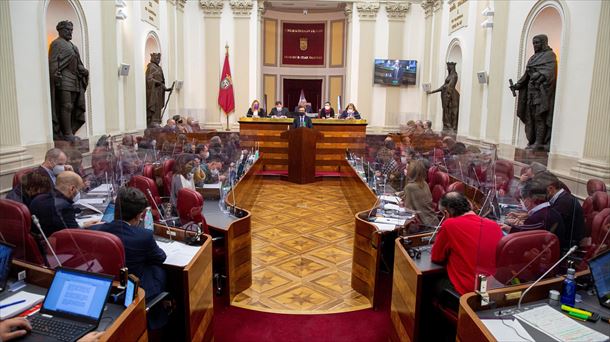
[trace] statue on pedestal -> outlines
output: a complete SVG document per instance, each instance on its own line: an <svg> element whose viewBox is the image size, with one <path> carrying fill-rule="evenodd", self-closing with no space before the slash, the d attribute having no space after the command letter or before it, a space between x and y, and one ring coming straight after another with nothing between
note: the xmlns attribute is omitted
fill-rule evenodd
<svg viewBox="0 0 610 342"><path fill-rule="evenodd" d="M76 140L74 134L85 122L86 105L85 100L85 92L88 85L89 72L84 66L77 47L71 42L73 29L73 24L69 21L61 21L55 26L60 36L51 43L49 50L49 64L53 130L54 140L61 140L72 141Z"/></svg>
<svg viewBox="0 0 610 342"><path fill-rule="evenodd" d="M524 75L514 85L510 79L510 89L516 97L515 89L519 91L518 98L517 116L525 125L525 131L528 142L528 149L541 150L548 151L550 142L553 117L554 103L557 69L557 62L556 55L548 45L548 39L546 35L543 34L534 36L532 41L535 53L528 61Z"/></svg>
<svg viewBox="0 0 610 342"><path fill-rule="evenodd" d="M429 95L441 91L441 97L443 116L443 131L448 131L457 132L458 125L460 93L456 89L456 85L458 81L458 76L456 70L456 62L447 62L447 66L448 74L443 85L439 88L435 90L425 92Z"/></svg>
<svg viewBox="0 0 610 342"><path fill-rule="evenodd" d="M146 97L147 119L147 127L150 127L152 123L156 123L161 124L161 117L165 102L165 92L173 90L173 84L171 88L165 87L165 80L162 68L159 64L161 59L161 53L151 53L150 63L148 65L146 71Z"/></svg>

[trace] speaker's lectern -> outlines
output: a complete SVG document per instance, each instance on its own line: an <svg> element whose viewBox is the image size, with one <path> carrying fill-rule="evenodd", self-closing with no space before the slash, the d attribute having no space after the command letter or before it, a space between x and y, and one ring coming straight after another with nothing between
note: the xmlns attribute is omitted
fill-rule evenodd
<svg viewBox="0 0 610 342"><path fill-rule="evenodd" d="M281 137L288 140L288 180L293 183L302 184L315 182L316 145L316 142L323 137L323 134L313 128L301 127L299 128L291 129L282 133Z"/></svg>

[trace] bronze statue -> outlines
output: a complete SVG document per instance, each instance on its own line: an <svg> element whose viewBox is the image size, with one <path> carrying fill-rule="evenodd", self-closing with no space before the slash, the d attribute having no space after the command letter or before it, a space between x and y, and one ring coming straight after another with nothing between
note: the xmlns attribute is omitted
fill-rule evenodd
<svg viewBox="0 0 610 342"><path fill-rule="evenodd" d="M53 136L55 140L62 140L73 141L77 138L73 135L85 122L86 105L85 100L85 93L88 83L89 72L84 66L77 47L71 42L73 29L73 23L66 20L58 23L56 28L60 36L52 42L49 49L49 65L52 108Z"/></svg>
<svg viewBox="0 0 610 342"><path fill-rule="evenodd" d="M524 75L514 85L510 79L510 89L516 97L515 89L519 91L517 111L517 115L521 121L525 124L525 131L528 142L528 149L549 150L549 145L551 137L557 69L557 62L556 55L548 45L548 39L546 35L543 34L534 36L532 41L535 53L528 61Z"/></svg>
<svg viewBox="0 0 610 342"><path fill-rule="evenodd" d="M434 91L426 91L428 95L441 91L441 99L443 115L443 130L457 132L458 125L460 93L456 89L456 85L458 81L458 76L455 68L457 64L454 62L447 62L447 68L448 74L443 85Z"/></svg>
<svg viewBox="0 0 610 342"><path fill-rule="evenodd" d="M152 123L161 123L161 115L165 102L165 91L173 91L173 86L170 88L165 87L165 80L162 68L159 64L161 59L161 53L151 53L150 63L148 65L146 71L146 95L147 117L147 127L150 127Z"/></svg>

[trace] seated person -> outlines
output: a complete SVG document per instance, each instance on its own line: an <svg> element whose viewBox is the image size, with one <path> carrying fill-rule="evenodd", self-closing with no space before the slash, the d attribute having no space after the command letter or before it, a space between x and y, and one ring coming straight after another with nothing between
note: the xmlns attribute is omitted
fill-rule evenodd
<svg viewBox="0 0 610 342"><path fill-rule="evenodd" d="M325 118L323 119L329 118L333 118L335 117L335 113L333 108L331 107L331 103L327 101L326 103L325 101L323 108L319 110L318 117L321 118Z"/></svg>
<svg viewBox="0 0 610 342"><path fill-rule="evenodd" d="M424 134L434 134L434 131L432 129L432 122L429 120L427 120L423 122L424 128Z"/></svg>
<svg viewBox="0 0 610 342"><path fill-rule="evenodd" d="M38 195L51 192L53 189L53 185L49 176L46 172L39 169L33 171L22 176L20 185L9 192L6 196L7 199L13 200L24 204L29 207L31 205L31 201ZM16 189L20 191L17 193Z"/></svg>
<svg viewBox="0 0 610 342"><path fill-rule="evenodd" d="M302 106L305 108L305 113L312 113L312 109L311 105L309 105L305 99L301 99L295 107L294 110L294 112L298 113L299 111L299 107Z"/></svg>
<svg viewBox="0 0 610 342"><path fill-rule="evenodd" d="M177 115L173 117L176 123L176 132L184 134L185 133L189 133L188 130L187 126L186 121L182 116Z"/></svg>
<svg viewBox="0 0 610 342"><path fill-rule="evenodd" d="M401 189L401 184L403 180L403 171L400 164L394 159L393 150L391 154L387 154L381 157L379 161L381 165L381 169L375 173L377 177L384 176L380 179L385 179L385 189L384 189L386 193L393 193Z"/></svg>
<svg viewBox="0 0 610 342"><path fill-rule="evenodd" d="M79 225L76 221L76 214L78 210L73 205L80 197L80 192L84 187L84 183L81 177L77 174L71 171L64 171L58 175L55 190L38 196L33 199L30 206L30 211L32 215L36 215L39 220L42 229L47 237L57 231L67 228L79 228ZM88 227L99 222L95 220L84 222L84 227Z"/></svg>
<svg viewBox="0 0 610 342"><path fill-rule="evenodd" d="M197 132L201 131L201 128L198 121L193 118L189 116L186 121L187 125L187 129L189 133Z"/></svg>
<svg viewBox="0 0 610 342"><path fill-rule="evenodd" d="M170 119L167 120L166 124L163 128L163 132L175 132L176 130L176 122L175 120L170 118Z"/></svg>
<svg viewBox="0 0 610 342"><path fill-rule="evenodd" d="M198 144L195 150L195 153L196 155L199 159L201 163L207 163L207 161L210 155L210 153L207 145L203 144Z"/></svg>
<svg viewBox="0 0 610 342"><path fill-rule="evenodd" d="M176 158L174 166L171 188L170 201L174 207L176 207L177 201L177 197L179 190L183 188L187 188L195 190L194 178L195 168L196 163L195 160L195 156L192 154L181 154Z"/></svg>
<svg viewBox="0 0 610 342"><path fill-rule="evenodd" d="M565 231L566 236L562 237L564 241L570 241L568 245L572 246L580 243L581 239L585 236L585 224L583 208L576 197L561 187L565 186L558 179L547 186L547 197L549 197L550 207L560 213L565 227Z"/></svg>
<svg viewBox="0 0 610 342"><path fill-rule="evenodd" d="M312 128L312 123L311 118L309 118L306 114L305 116L306 110L306 108L302 106L299 106L297 112L298 115L295 116L293 122L293 128L305 127Z"/></svg>
<svg viewBox="0 0 610 342"><path fill-rule="evenodd" d="M121 145L120 145L118 150L119 160L119 167L120 175L127 183L132 175L136 174L141 173L143 164L138 155L135 146L136 142L134 136L127 134L123 136Z"/></svg>
<svg viewBox="0 0 610 342"><path fill-rule="evenodd" d="M288 115L288 109L283 107L283 105L281 101L276 101L275 103L275 107L272 108L269 114L270 117L274 117L278 118L287 117Z"/></svg>
<svg viewBox="0 0 610 342"><path fill-rule="evenodd" d="M0 321L0 341L8 341L16 339L26 335L32 328L30 322L26 318L22 317L16 317ZM99 341L99 339L104 332L102 331L92 331L79 339L78 342L94 342Z"/></svg>
<svg viewBox="0 0 610 342"><path fill-rule="evenodd" d="M426 182L427 173L423 161L419 160L414 160L409 163L409 167L405 169L405 173L407 180L402 197L405 208L412 210L417 212L417 217L422 224L430 227L434 227L438 225L438 219L433 209L432 200L432 195L428 185Z"/></svg>
<svg viewBox="0 0 610 342"><path fill-rule="evenodd" d="M446 217L439 230L431 252L431 260L436 263L445 265L450 283L441 281L439 285L445 288L437 288L439 294L443 289L454 290L460 295L474 291L475 287L477 274L484 273L488 275L495 275L496 246L503 235L501 229L496 222L480 217L473 212L467 199L464 195L458 192L449 192L443 196L439 203L439 208Z"/></svg>
<svg viewBox="0 0 610 342"><path fill-rule="evenodd" d="M349 103L346 108L340 116L340 119L361 119L361 117L354 104L353 103Z"/></svg>
<svg viewBox="0 0 610 342"><path fill-rule="evenodd" d="M539 229L546 230L557 235L560 241L561 250L564 251L570 248L569 233L567 239L565 236L565 226L561 214L551 207L549 202L546 199L546 188L534 180L530 180L523 188L521 194L521 203L526 213L508 213L506 223L502 225L502 229L509 233Z"/></svg>
<svg viewBox="0 0 610 342"><path fill-rule="evenodd" d="M125 252L125 263L130 273L136 274L140 281L140 286L145 290L146 302L166 290L166 274L162 266L166 258L165 252L157 245L152 232L138 226L144 217L149 204L145 196L139 189L123 187L117 193L115 207L115 218L113 222L95 226L94 229L116 235L122 241ZM148 312L148 320L149 328L155 329L161 327L165 322L154 314Z"/></svg>
<svg viewBox="0 0 610 342"><path fill-rule="evenodd" d="M261 117L265 117L267 116L264 109L261 106L259 101L255 99L252 103L246 115L248 117L252 117L256 118Z"/></svg>
<svg viewBox="0 0 610 342"><path fill-rule="evenodd" d="M218 158L212 158L206 163L201 163L200 166L201 170L203 171L205 175L203 179L203 184L199 185L202 186L205 184L215 184L224 181L226 177L221 174L222 166L222 161Z"/></svg>

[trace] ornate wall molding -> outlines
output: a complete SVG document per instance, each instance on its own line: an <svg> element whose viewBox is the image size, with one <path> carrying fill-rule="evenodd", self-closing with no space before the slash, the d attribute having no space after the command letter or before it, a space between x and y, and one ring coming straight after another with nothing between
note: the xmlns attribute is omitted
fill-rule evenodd
<svg viewBox="0 0 610 342"><path fill-rule="evenodd" d="M387 16L389 20L404 20L410 8L410 2L388 2L386 5Z"/></svg>
<svg viewBox="0 0 610 342"><path fill-rule="evenodd" d="M351 3L347 3L345 6L344 11L346 18L346 19L348 23L351 22L353 14L353 4Z"/></svg>
<svg viewBox="0 0 610 342"><path fill-rule="evenodd" d="M432 16L434 0L423 0L420 5L424 11L425 17L426 18L428 18Z"/></svg>
<svg viewBox="0 0 610 342"><path fill-rule="evenodd" d="M178 0L167 0L168 4L169 2L170 4L175 6L176 5L176 1Z"/></svg>
<svg viewBox="0 0 610 342"><path fill-rule="evenodd" d="M378 1L366 1L364 2L360 2L356 3L356 7L358 11L360 19L361 20L375 20L380 7L380 5Z"/></svg>
<svg viewBox="0 0 610 342"><path fill-rule="evenodd" d="M186 0L177 0L177 9L182 12L184 12L184 9L186 4Z"/></svg>
<svg viewBox="0 0 610 342"><path fill-rule="evenodd" d="M263 16L266 11L265 5L263 0L258 0L257 5L257 12L260 23L263 19Z"/></svg>
<svg viewBox="0 0 610 342"><path fill-rule="evenodd" d="M204 13L204 16L213 17L220 17L222 13L224 2L223 0L200 0L199 2L202 9Z"/></svg>
<svg viewBox="0 0 610 342"><path fill-rule="evenodd" d="M443 2L441 1L443 0L434 0L433 7L433 11L435 12L439 11L442 7Z"/></svg>
<svg viewBox="0 0 610 342"><path fill-rule="evenodd" d="M230 0L230 3L229 3L235 17L248 17L251 15L253 7L254 7L254 2L251 0Z"/></svg>

